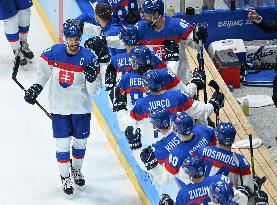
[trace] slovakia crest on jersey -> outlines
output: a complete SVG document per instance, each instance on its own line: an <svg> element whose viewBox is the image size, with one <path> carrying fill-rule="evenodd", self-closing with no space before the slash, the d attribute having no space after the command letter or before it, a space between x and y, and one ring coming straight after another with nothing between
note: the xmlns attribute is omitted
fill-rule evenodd
<svg viewBox="0 0 277 205"><path fill-rule="evenodd" d="M72 72L64 70L60 70L59 73L59 83L61 87L66 88L67 88L73 84L74 78L74 72Z"/></svg>

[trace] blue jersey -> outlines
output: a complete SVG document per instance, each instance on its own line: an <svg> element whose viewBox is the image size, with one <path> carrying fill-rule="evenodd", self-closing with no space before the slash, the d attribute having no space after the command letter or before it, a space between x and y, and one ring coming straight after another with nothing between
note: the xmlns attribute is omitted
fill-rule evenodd
<svg viewBox="0 0 277 205"><path fill-rule="evenodd" d="M143 98L140 98L136 103L134 107L130 112L131 117L136 120L139 121L148 118L151 109L152 110L159 108L157 107L162 107L167 110L171 112L185 111L191 107L193 103L193 100L190 95L180 90L168 90L163 93L159 95L149 95Z"/></svg>
<svg viewBox="0 0 277 205"><path fill-rule="evenodd" d="M128 12L131 11L137 11L139 10L137 0L88 0L91 5L93 4L100 3L105 3L109 4L111 8L113 13L112 16L113 16L111 21L115 24L121 26L122 22L123 23L125 24L124 19ZM83 14L78 17L78 18L82 23L87 22L91 23L95 25L99 25L96 21L94 16L94 12L92 10L92 14Z"/></svg>
<svg viewBox="0 0 277 205"><path fill-rule="evenodd" d="M231 179L233 178L232 175L243 175L241 176L250 175L251 173L250 166L246 159L240 154L236 154L236 157L238 161L234 160L234 152L225 150L218 147L213 147L207 146L199 149L196 153L196 155L204 161L205 169L205 176L209 176L217 174L222 174L229 177Z"/></svg>
<svg viewBox="0 0 277 205"><path fill-rule="evenodd" d="M159 32L155 31L154 29L147 21L143 20L139 21L136 25L139 31L139 43L141 43L151 48L158 53L161 57L165 57L165 52L163 44L164 40L174 40L178 43L181 40L187 40L187 37L192 33L193 29L193 27L187 22L183 19L178 18L174 18L167 16L165 16L165 25L163 29Z"/></svg>
<svg viewBox="0 0 277 205"><path fill-rule="evenodd" d="M23 10L29 8L33 5L32 2L32 0L0 0L0 20L4 20L9 18L15 16L19 10Z"/></svg>
<svg viewBox="0 0 277 205"><path fill-rule="evenodd" d="M168 158L165 162L165 167L167 171L174 175L176 175L179 171L185 159L193 154L196 150L200 148L208 145L212 145L212 146L216 145L216 139L215 134L212 128L208 126L200 124L200 125L194 127L192 131L194 135L191 140L187 141L181 141L181 139L179 139L180 141L179 145L175 147L175 148L171 150Z"/></svg>
<svg viewBox="0 0 277 205"><path fill-rule="evenodd" d="M170 132L167 136L162 138L162 139L158 141L154 144L152 146L154 149L154 154L156 158L157 159L159 164L164 164L166 159L168 158L170 151L181 143L181 142L178 136L175 132Z"/></svg>
<svg viewBox="0 0 277 205"><path fill-rule="evenodd" d="M106 27L102 29L101 34L107 37L110 36L119 36L120 32L120 27L113 25L112 22L110 22L105 26ZM111 56L113 56L120 53L126 52L126 50L125 49L109 48L109 49Z"/></svg>
<svg viewBox="0 0 277 205"><path fill-rule="evenodd" d="M111 62L111 63L116 70L119 75L120 73L123 75L127 72L133 69L131 63L129 59L129 53L125 52L116 55L112 57ZM154 69L157 69L166 67L166 63L153 51L151 51L151 56L152 54L151 61L151 62L154 67Z"/></svg>
<svg viewBox="0 0 277 205"><path fill-rule="evenodd" d="M142 83L142 74L136 73L138 72L132 71L134 72L129 72L124 74L119 82L117 86L118 87L120 88L121 93L127 93L130 98L130 103L131 101L132 106L134 106L137 100L145 96L146 92ZM173 88L177 86L180 82L179 78L170 70L166 68L161 68L163 69L158 69L157 72L162 76L164 83L163 90L168 90Z"/></svg>
<svg viewBox="0 0 277 205"><path fill-rule="evenodd" d="M198 183L189 184L185 186L179 191L177 196L175 205L208 205L212 204L212 201L208 194L209 190L209 185L214 182L222 181L223 180L230 184L230 183L229 179L225 176L221 175L216 175L214 176L206 177L204 180Z"/></svg>

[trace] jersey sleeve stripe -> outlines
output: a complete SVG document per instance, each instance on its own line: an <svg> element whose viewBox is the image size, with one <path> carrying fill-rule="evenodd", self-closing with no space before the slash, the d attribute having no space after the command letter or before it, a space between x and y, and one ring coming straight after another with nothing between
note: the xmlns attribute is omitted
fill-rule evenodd
<svg viewBox="0 0 277 205"><path fill-rule="evenodd" d="M54 67L65 70L69 71L78 72L83 72L84 70L84 68L82 66L70 64L62 62L58 62L51 60L48 58L43 54L41 54L41 58L43 58L46 62L47 60L48 64L53 66Z"/></svg>

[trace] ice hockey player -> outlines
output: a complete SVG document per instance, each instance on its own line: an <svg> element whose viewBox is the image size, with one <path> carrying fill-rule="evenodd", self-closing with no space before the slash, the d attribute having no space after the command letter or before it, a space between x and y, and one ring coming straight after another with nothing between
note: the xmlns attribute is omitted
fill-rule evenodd
<svg viewBox="0 0 277 205"><path fill-rule="evenodd" d="M234 185L238 189L250 198L254 190L253 175L252 177L250 166L246 158L242 155L231 151L231 147L235 139L236 134L236 130L232 123L228 122L222 122L215 127L215 132L218 142L218 147L210 146L202 147L197 150L196 155L201 158L204 162L206 168L205 175L208 176L212 176L218 174L222 174L228 176L230 180Z"/></svg>
<svg viewBox="0 0 277 205"><path fill-rule="evenodd" d="M111 62L107 68L106 74L105 81L106 90L111 90L115 85L118 79L120 79L122 75L129 71L130 70L132 70L132 66L130 61L129 58L129 54L131 50L135 48L138 44L138 34L139 32L137 28L133 25L122 25L121 29L120 30L120 38L123 42L125 46L126 50L126 52L119 54L116 55L112 57ZM166 63L153 51L151 51L151 63L153 66L153 68L164 68L166 67Z"/></svg>
<svg viewBox="0 0 277 205"><path fill-rule="evenodd" d="M96 91L98 87L96 79L99 72L99 64L95 55L87 49L80 46L81 36L81 29L72 21L67 21L63 26L63 33L66 44L57 44L47 49L41 54L41 58L38 69L38 77L34 84L25 92L25 101L31 104L35 104L36 99L43 89L47 81L50 79L49 96L49 100L53 132L53 136L56 140L56 154L57 162L62 182L63 190L67 195L72 196L73 192L73 188L71 178L72 177L77 186L82 187L85 185L85 179L81 172L83 161L85 155L87 140L90 134L90 123L92 108L91 101L91 97ZM72 162L70 162L70 148L73 135L72 154ZM69 172L71 166L71 176Z"/></svg>
<svg viewBox="0 0 277 205"><path fill-rule="evenodd" d="M162 186L166 185L168 183L174 179L174 176L168 173L164 168L164 162L168 157L171 149L176 143L180 141L176 133L172 131L170 116L170 112L160 107L151 111L149 115L149 119L155 129L164 136L158 141L150 146L146 148L142 149L142 144L145 144L142 141L141 136L135 135L133 137L129 136L128 141L129 145L132 150L133 155L138 163L142 169L146 171L153 176L155 182Z"/></svg>
<svg viewBox="0 0 277 205"><path fill-rule="evenodd" d="M189 183L188 177L179 172L184 160L188 157L199 148L208 145L214 146L216 143L216 139L212 128L205 125L198 124L200 125L195 126L192 118L185 112L179 112L175 113L171 113L171 118L173 129L176 134L175 135L174 142L166 146L168 153L167 157L163 161L166 170L171 174L177 177L179 183L181 187ZM153 159L149 156L152 156L154 150L150 147L145 148L140 155L142 161L147 167L149 163L153 162ZM154 152L154 157L158 156Z"/></svg>
<svg viewBox="0 0 277 205"><path fill-rule="evenodd" d="M154 70L150 70L143 74L142 82L145 89L149 94L149 95L138 100L133 108L130 112L130 116L136 121L137 128L143 128L142 136L147 136L153 144L152 134L151 133L153 130L149 124L148 118L150 110L154 110L158 107L162 107L167 110L171 112L186 111L193 119L197 119L205 121L208 117L212 113L214 109L220 109L224 104L224 94L215 92L208 103L206 104L197 100L193 100L191 96L185 92L180 90L169 90L163 91L164 81L160 74Z"/></svg>
<svg viewBox="0 0 277 205"><path fill-rule="evenodd" d="M149 49L145 46L141 45L137 45L135 48L130 51L129 56L132 66L133 70L129 72L124 74L119 81L115 89L120 89L120 94L119 91L115 91L114 101L113 105L115 111L119 111L122 104L126 104L121 102L121 94L127 94L127 112L131 110L131 109L135 104L138 99L143 97L147 95L146 91L142 83L142 75L148 70L153 70L152 58L153 60L153 55ZM161 90L178 89L187 91L193 94L197 93L196 92L196 85L193 83L191 83L186 86L182 83L178 77L169 69L165 68L155 69L156 73L157 72L162 76L164 84ZM120 115L124 118L119 122L127 122L126 114L128 115L128 113L118 113ZM121 123L122 126L126 128L123 124L125 123ZM129 120L133 121L132 119Z"/></svg>
<svg viewBox="0 0 277 205"><path fill-rule="evenodd" d="M209 196L212 200L213 204L226 205L239 205L239 204L233 201L232 201L234 197L234 190L232 186L228 183L227 182L222 180L223 181L219 181L211 183L209 187Z"/></svg>
<svg viewBox="0 0 277 205"><path fill-rule="evenodd" d="M171 113L163 108L160 107L150 111L149 119L155 129L163 134L163 138L150 146L143 149L137 149L143 146L140 138L128 138L128 141L135 157L139 164L144 166L154 177L157 183L161 184L166 184L172 180L176 176L179 180L180 186L191 183L187 176L183 177L179 172L184 159L192 155L190 154L200 147L209 144L215 145L216 141L214 134L213 129L204 125L199 125L195 127L192 119L184 112ZM171 128L171 121L173 125L173 131ZM139 155L142 160L137 160ZM164 165L162 167L158 165Z"/></svg>
<svg viewBox="0 0 277 205"><path fill-rule="evenodd" d="M87 40L86 43L87 47L93 50L93 47L90 46L96 44L97 46L100 42L107 45L106 38L107 37L118 39L118 37L120 33L120 27L113 25L111 20L112 18L112 14L111 7L106 3L97 3L95 9L95 18L101 28L101 33L99 34L100 36L93 37ZM123 49L112 47L108 44L110 55L113 56L119 53L125 52L125 49ZM98 54L97 50L98 49L94 50L96 54ZM96 33L91 33L94 34Z"/></svg>
<svg viewBox="0 0 277 205"><path fill-rule="evenodd" d="M18 54L20 58L20 65L24 66L29 62L26 60L30 60L34 58L34 54L30 49L27 40L30 24L30 19L31 11L30 7L33 5L31 0L3 0L0 4L0 20L4 20L4 30L6 37L9 42L12 49L16 57Z"/></svg>
<svg viewBox="0 0 277 205"><path fill-rule="evenodd" d="M185 84L191 79L191 73L187 58L185 52L185 44L193 47L199 50L199 45L197 44L201 41L204 45L207 37L207 31L203 26L194 31L193 27L187 22L183 19L177 18L173 18L168 16L164 16L164 4L162 0L144 0L141 7L141 14L144 19L139 21L134 25L138 26L140 43L150 47L168 61L172 64L172 62L177 61L177 64L173 66L167 65L179 77ZM176 46L176 42L179 44Z"/></svg>
<svg viewBox="0 0 277 205"><path fill-rule="evenodd" d="M137 22L140 18L140 17L137 0L120 0L116 1L102 0L98 0L91 4L91 5L94 10L95 10L96 5L99 3L104 3L108 4L111 8L112 14L112 21L114 25L116 25L120 26L123 24L133 24ZM93 14L91 15L86 13L82 13L78 18L81 24L88 22L92 24L98 25L98 24L95 20L95 15Z"/></svg>
<svg viewBox="0 0 277 205"><path fill-rule="evenodd" d="M171 199L169 195L165 194L162 195L159 205L179 205L198 204L209 205L212 201L209 195L209 187L212 183L216 183L221 181L225 181L226 183L230 184L230 180L226 176L222 175L218 175L207 177L204 176L205 168L202 160L197 157L189 156L183 163L182 169L189 175L192 182L186 186L183 187L178 193L175 204L173 200ZM235 197L233 200L241 205L247 205L247 197L239 191L234 189L235 193Z"/></svg>

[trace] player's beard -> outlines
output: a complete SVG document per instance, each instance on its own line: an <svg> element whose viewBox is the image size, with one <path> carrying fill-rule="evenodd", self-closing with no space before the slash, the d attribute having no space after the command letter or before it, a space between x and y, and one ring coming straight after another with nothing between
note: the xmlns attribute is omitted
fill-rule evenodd
<svg viewBox="0 0 277 205"><path fill-rule="evenodd" d="M78 45L70 45L72 46L68 46L68 49L73 53L78 53L80 49L80 46Z"/></svg>

